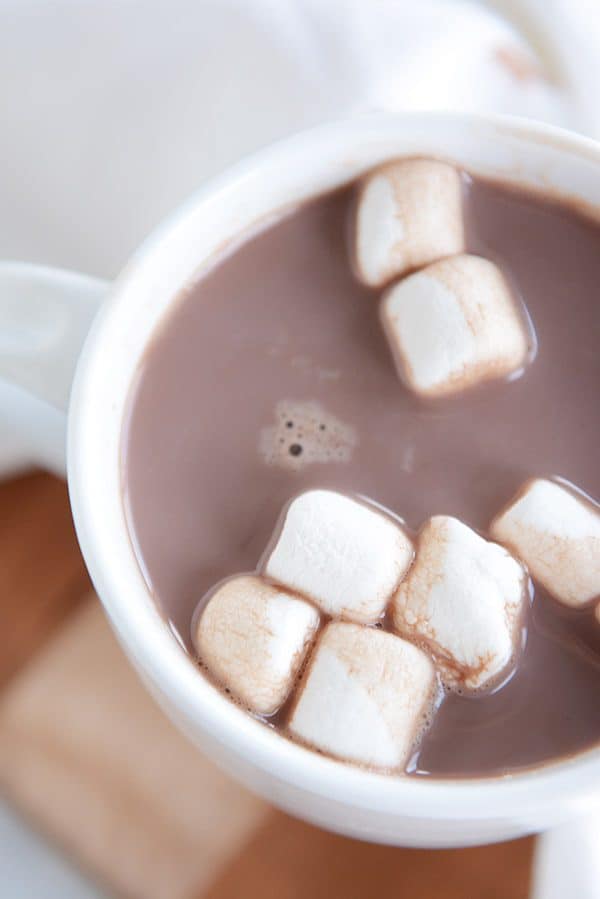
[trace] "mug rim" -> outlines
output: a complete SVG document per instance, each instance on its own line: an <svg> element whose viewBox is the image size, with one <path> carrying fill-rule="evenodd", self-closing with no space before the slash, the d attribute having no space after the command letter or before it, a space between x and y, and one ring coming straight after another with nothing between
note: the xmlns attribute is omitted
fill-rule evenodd
<svg viewBox="0 0 600 899"><path fill-rule="evenodd" d="M116 339L122 353L128 351L127 329L141 325L141 317L127 308L127 298L148 274L156 254L168 255L184 239L192 219L217 200L226 203L252 179L267 178L284 160L303 158L326 146L348 147L348 159L352 157L352 140L374 141L408 128L491 129L501 137L547 145L591 162L600 175L600 144L558 128L511 117L440 112L377 114L327 123L289 137L253 154L202 186L146 239L115 283L92 328L79 361L70 401L68 428L68 481L77 535L94 584L117 635L144 680L158 693L165 710L198 740L200 732L227 757L229 753L280 782L315 797L324 797L349 808L357 807L402 818L425 817L437 820L488 820L521 817L528 806L538 815L555 804L558 796L574 806L590 801L591 784L600 782L600 746L569 757L504 775L468 778L411 777L382 774L322 756L277 734L234 705L204 678L178 644L147 585L126 524L120 447L132 378L119 395L107 396L106 360ZM180 291L173 286L159 318L166 313ZM155 321L143 346L156 330ZM281 211L280 203L271 212Z"/></svg>

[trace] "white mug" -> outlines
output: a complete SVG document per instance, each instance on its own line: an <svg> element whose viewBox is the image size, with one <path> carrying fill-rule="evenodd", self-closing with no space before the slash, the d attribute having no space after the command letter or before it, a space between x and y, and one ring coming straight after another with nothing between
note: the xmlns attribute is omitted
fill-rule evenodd
<svg viewBox="0 0 600 899"><path fill-rule="evenodd" d="M122 646L160 704L206 755L245 785L288 812L340 833L383 843L423 847L464 846L507 839L561 825L539 857L537 897L550 897L558 881L552 867L574 819L591 813L600 799L600 748L532 771L488 779L439 780L384 776L325 758L286 740L248 716L210 685L181 647L147 589L130 540L123 509L120 452L121 433L129 389L144 350L174 298L224 244L237 239L252 224L306 198L341 185L382 160L399 155L431 155L454 161L471 171L576 199L600 211L600 150L595 143L549 127L517 120L436 113L367 117L330 124L283 141L241 163L202 188L145 242L113 286L71 274L11 263L0 266L0 375L17 383L9 410L39 443L38 460L55 470L61 470L64 438L57 412L48 412L51 405L66 413L68 480L77 534L93 582ZM594 853L584 853L585 839L568 854L579 874L593 884ZM599 895L579 887L578 898Z"/></svg>

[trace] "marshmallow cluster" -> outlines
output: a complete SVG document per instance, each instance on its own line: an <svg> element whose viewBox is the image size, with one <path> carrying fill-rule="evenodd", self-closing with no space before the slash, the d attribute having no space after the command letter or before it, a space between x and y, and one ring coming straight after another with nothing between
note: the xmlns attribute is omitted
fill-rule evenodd
<svg viewBox="0 0 600 899"><path fill-rule="evenodd" d="M388 633L350 623L332 622L325 629L307 667L289 723L290 733L311 746L341 759L384 769L397 769L404 766L424 725L433 701L436 681L433 664L424 652L406 641Z"/></svg>
<svg viewBox="0 0 600 899"><path fill-rule="evenodd" d="M528 334L523 319L504 277L496 265L481 257L464 254L437 262L393 286L384 297L381 307L381 319L400 376L413 391L425 397L436 397L455 393L487 380L508 376L523 368L529 351Z"/></svg>
<svg viewBox="0 0 600 899"><path fill-rule="evenodd" d="M369 502L327 490L310 490L293 499L285 508L262 562L261 574L238 576L220 584L209 597L195 623L195 646L211 674L251 711L269 717L292 697L287 723L290 734L305 744L344 760L394 771L405 764L434 708L438 671L448 685L476 690L495 682L515 657L521 615L527 595L527 576L522 566L503 547L490 543L453 517L437 516L428 521L418 536L417 549L399 521ZM379 623L389 607L394 634L368 625Z"/></svg>
<svg viewBox="0 0 600 899"><path fill-rule="evenodd" d="M527 482L505 510L494 519L491 526L492 536L504 544L525 562L533 578L538 580L555 599L569 607L580 607L600 597L600 509L596 504L567 484L545 479L534 479Z"/></svg>
<svg viewBox="0 0 600 899"><path fill-rule="evenodd" d="M196 620L194 640L201 659L218 682L254 713L269 717L291 698L286 725L293 738L340 759L392 771L404 767L434 709L438 676L451 689L475 691L495 687L516 662L529 591L528 571L565 605L578 606L600 599L600 511L593 502L563 482L538 479L527 482L513 502L492 523L491 534L499 543L490 542L457 519L443 514L428 519L417 536L416 547L399 521L372 504L330 490L310 490L293 499L286 507L263 559L262 574L236 576L216 587ZM393 632L376 629L387 608Z"/></svg>
<svg viewBox="0 0 600 899"><path fill-rule="evenodd" d="M397 631L427 646L436 658L444 679L449 685L477 689L487 686L500 676L514 658L519 619L526 600L526 574L522 567L503 547L487 541L457 519L446 516L433 516L423 527L419 536L416 560L408 576L401 584L392 601L392 620Z"/></svg>
<svg viewBox="0 0 600 899"><path fill-rule="evenodd" d="M411 539L397 523L374 507L335 492L326 490L311 490L300 495L289 504L264 562L264 573L275 582L310 599L326 614L363 623L373 622L380 617L395 588L411 563L414 551Z"/></svg>
<svg viewBox="0 0 600 899"><path fill-rule="evenodd" d="M435 160L409 159L390 163L366 175L360 188L354 222L354 267L359 279L366 285L379 288L400 277L384 294L380 308L381 321L399 374L406 386L421 397L441 397L457 393L484 381L518 375L532 354L534 340L530 325L499 268L488 260L465 253L461 174L452 166Z"/></svg>
<svg viewBox="0 0 600 899"><path fill-rule="evenodd" d="M424 159L406 159L390 163L367 175L360 187L356 213L354 237L354 262L357 275L362 282L373 287L381 287L392 279L440 258L462 252L464 248L464 231L462 207L462 187L460 174L454 167L439 161Z"/></svg>
<svg viewBox="0 0 600 899"><path fill-rule="evenodd" d="M285 701L319 625L320 618L316 609L302 600L274 587L257 576L238 576L227 581L217 588L197 620L195 639L195 645L203 661L215 677L242 703L255 713L266 715L273 714Z"/></svg>
<svg viewBox="0 0 600 899"><path fill-rule="evenodd" d="M485 539L457 519L441 514L427 520L418 535L416 546L396 519L372 504L329 490L309 490L288 503L264 557L261 575L240 575L217 586L196 621L194 640L201 658L214 677L251 711L266 716L274 714L292 695L292 705L287 724L290 734L307 745L341 759L392 771L405 765L433 709L438 674L453 689L479 690L495 686L515 661L530 584L522 561L551 594L566 605L580 606L600 598L600 512L593 502L564 483L538 479L526 483L514 501L492 521L491 535L510 549ZM366 626L378 621L389 606L393 634ZM318 636L323 615L333 619Z"/></svg>

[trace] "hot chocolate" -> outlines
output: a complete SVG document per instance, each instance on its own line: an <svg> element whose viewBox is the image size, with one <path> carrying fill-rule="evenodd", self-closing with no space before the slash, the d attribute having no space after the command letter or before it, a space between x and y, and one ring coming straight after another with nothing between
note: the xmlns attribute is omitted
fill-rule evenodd
<svg viewBox="0 0 600 899"><path fill-rule="evenodd" d="M377 313L380 290L361 284L348 263L347 224L355 209L355 186L316 198L249 237L200 276L174 304L146 354L133 389L123 443L125 502L132 540L150 589L187 651L197 655L191 637L192 616L201 598L225 577L257 569L282 507L295 495L316 487L364 496L400 514L412 533L433 515L455 516L489 539L489 525L528 478L559 474L595 497L600 496L598 391L600 384L600 308L595 291L600 279L600 225L567 207L511 188L464 176L462 182L465 225L464 250L497 263L518 302L523 300L535 326L538 352L522 377L485 382L466 392L429 401L401 385ZM533 602L522 619L526 640L508 682L485 693L447 692L408 767L410 774L444 776L493 775L547 762L591 747L600 742L600 629L592 607L568 608L535 579ZM286 707L271 720L288 734Z"/></svg>

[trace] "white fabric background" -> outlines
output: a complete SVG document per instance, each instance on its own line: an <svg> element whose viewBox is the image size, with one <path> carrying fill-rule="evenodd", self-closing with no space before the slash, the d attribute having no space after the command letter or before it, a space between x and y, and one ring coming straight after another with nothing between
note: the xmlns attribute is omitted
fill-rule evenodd
<svg viewBox="0 0 600 899"><path fill-rule="evenodd" d="M541 56L541 68L559 80L552 87L537 80L520 80L496 60L498 48L524 49L526 42L494 13L475 4L450 0L151 0L0 0L0 258L12 257L77 268L105 277L113 276L148 230L205 178L249 150L292 131L323 120L375 108L396 109L434 107L506 111L585 128L563 65L553 50ZM587 0L506 0L507 8L521 9L524 24L533 18L541 28L557 16L550 7L572 7ZM528 25L536 47L546 45ZM545 16L531 16L538 6Z"/></svg>

